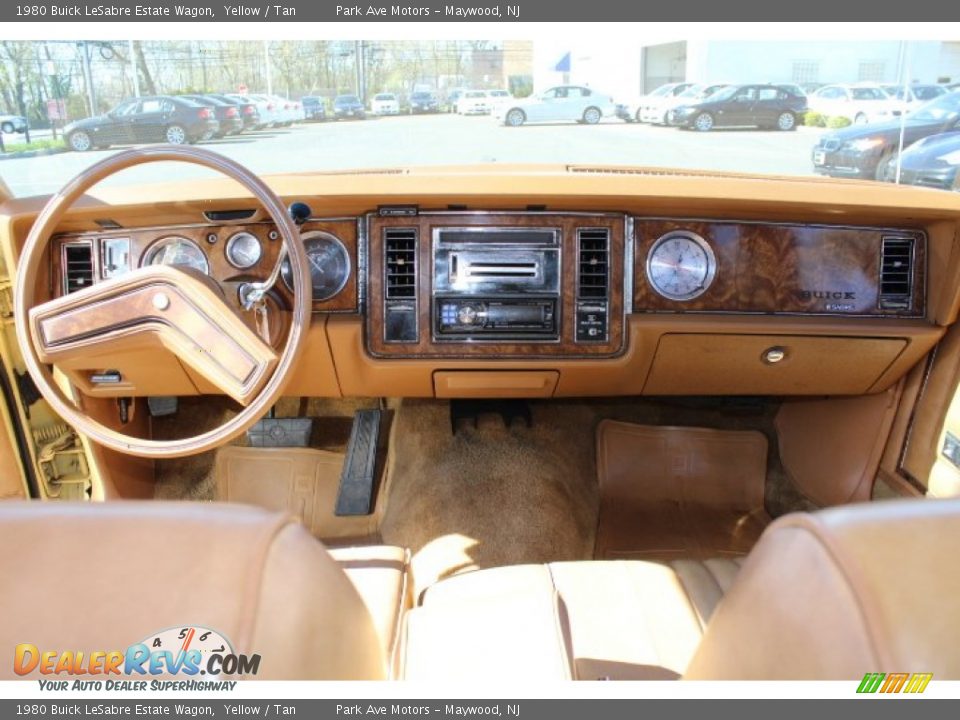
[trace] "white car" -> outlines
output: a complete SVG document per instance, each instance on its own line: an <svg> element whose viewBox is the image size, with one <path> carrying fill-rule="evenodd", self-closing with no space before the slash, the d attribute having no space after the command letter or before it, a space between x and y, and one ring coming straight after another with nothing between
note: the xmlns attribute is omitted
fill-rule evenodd
<svg viewBox="0 0 960 720"><path fill-rule="evenodd" d="M897 102L889 96L879 84L869 83L847 85L837 84L824 86L808 96L807 101L809 110L828 117L845 117L855 124L862 124L890 119L898 112Z"/></svg>
<svg viewBox="0 0 960 720"><path fill-rule="evenodd" d="M25 133L28 128L28 121L24 116L0 114L0 133L10 134L15 132L20 133Z"/></svg>
<svg viewBox="0 0 960 720"><path fill-rule="evenodd" d="M619 113L620 117L628 122L650 122L642 119L644 115L651 116L661 116L656 109L664 101L676 97L694 84L686 82L677 83L669 83L661 85L651 92L622 105Z"/></svg>
<svg viewBox="0 0 960 720"><path fill-rule="evenodd" d="M371 103L371 113L378 116L393 115L398 115L400 112L400 106L399 101L396 95L392 93L379 93L372 98Z"/></svg>
<svg viewBox="0 0 960 720"><path fill-rule="evenodd" d="M597 124L604 116L615 116L616 106L612 97L584 86L564 85L550 88L541 94L507 103L496 109L495 114L497 120L508 126L517 127L529 122L570 121L588 124Z"/></svg>
<svg viewBox="0 0 960 720"><path fill-rule="evenodd" d="M502 89L486 90L491 111L505 104L510 102L514 99L512 95L509 91Z"/></svg>
<svg viewBox="0 0 960 720"><path fill-rule="evenodd" d="M261 98L272 104L276 112L278 118L275 126L282 127L289 127L295 122L301 120L300 113L297 104L290 100L276 95L258 95L254 98Z"/></svg>
<svg viewBox="0 0 960 720"><path fill-rule="evenodd" d="M679 94L658 98L656 102L652 102L642 105L639 111L640 115L639 121L659 125L669 125L668 117L671 110L681 105L694 103L705 99L718 90L728 86L725 82L707 85L697 84L690 85Z"/></svg>
<svg viewBox="0 0 960 720"><path fill-rule="evenodd" d="M901 85L883 85L882 87L895 102L895 114L902 112L910 112L921 105L950 92L945 86L937 84L912 84L905 87Z"/></svg>
<svg viewBox="0 0 960 720"><path fill-rule="evenodd" d="M456 106L456 113L463 115L469 115L488 114L491 110L487 93L485 91L473 90L467 90L457 99Z"/></svg>

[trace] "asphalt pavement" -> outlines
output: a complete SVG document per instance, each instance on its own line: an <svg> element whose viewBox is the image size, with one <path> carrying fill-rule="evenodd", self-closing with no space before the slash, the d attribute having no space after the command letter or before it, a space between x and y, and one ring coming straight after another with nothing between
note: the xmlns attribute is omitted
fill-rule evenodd
<svg viewBox="0 0 960 720"><path fill-rule="evenodd" d="M810 151L822 130L802 127L792 132L745 130L720 130L704 133L657 126L629 124L611 118L591 127L572 123L532 124L516 128L503 127L487 116L466 117L446 114L396 117L296 125L290 128L266 130L202 143L205 147L220 152L260 174L325 170L481 163L545 163L627 165L790 175L812 175ZM0 175L17 197L51 193L84 168L121 148L106 150L0 160ZM105 181L111 184L163 182L171 178L169 167L159 164L128 170ZM206 170L180 165L175 177L184 179L206 175Z"/></svg>

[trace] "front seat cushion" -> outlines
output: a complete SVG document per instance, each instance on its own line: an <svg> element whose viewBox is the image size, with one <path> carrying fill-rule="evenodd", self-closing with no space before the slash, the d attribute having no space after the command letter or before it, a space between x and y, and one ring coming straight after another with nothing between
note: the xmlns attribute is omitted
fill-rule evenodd
<svg viewBox="0 0 960 720"><path fill-rule="evenodd" d="M463 680L479 677L498 679L522 677L529 680L584 679L674 679L683 673L717 604L737 573L739 557L700 561L686 560L667 563L636 561L575 562L503 567L456 576L432 586L425 594L422 605L407 614L398 661L402 675L408 679Z"/></svg>

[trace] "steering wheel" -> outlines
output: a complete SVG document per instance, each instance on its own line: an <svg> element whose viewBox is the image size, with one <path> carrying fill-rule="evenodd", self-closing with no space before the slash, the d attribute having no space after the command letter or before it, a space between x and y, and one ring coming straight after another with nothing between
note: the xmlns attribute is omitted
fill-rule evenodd
<svg viewBox="0 0 960 720"><path fill-rule="evenodd" d="M13 309L18 342L27 368L42 396L67 423L95 442L125 454L156 458L170 458L199 453L222 445L251 427L280 397L305 345L312 306L309 262L297 228L280 200L267 185L242 165L210 151L192 147L156 146L120 152L86 169L52 196L33 224L18 260ZM138 165L166 161L180 161L213 169L238 182L259 201L277 227L290 262L294 285L292 319L285 343L279 354L256 334L224 298L221 288L201 273L172 266L146 266L43 303L35 305L39 271L51 236L70 207L92 186L116 172ZM181 363L239 402L244 409L220 426L193 437L174 440L152 440L130 436L102 424L67 397L53 376L52 367L84 357L105 356L128 348L163 347L175 354ZM281 251L270 280L275 281L285 253Z"/></svg>

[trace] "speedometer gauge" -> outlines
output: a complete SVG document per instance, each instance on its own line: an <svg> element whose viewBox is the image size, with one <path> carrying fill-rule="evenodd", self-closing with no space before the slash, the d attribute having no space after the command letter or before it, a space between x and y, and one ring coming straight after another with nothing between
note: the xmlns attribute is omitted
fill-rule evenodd
<svg viewBox="0 0 960 720"><path fill-rule="evenodd" d="M168 265L186 267L199 271L205 274L209 274L209 264L205 254L196 243L186 238L177 236L170 236L157 241L148 249L141 265Z"/></svg>
<svg viewBox="0 0 960 720"><path fill-rule="evenodd" d="M248 269L260 261L262 254L262 246L258 238L249 232L238 232L228 239L225 249L226 258L230 264L239 269Z"/></svg>
<svg viewBox="0 0 960 720"><path fill-rule="evenodd" d="M325 301L337 295L346 284L349 278L351 267L349 254L340 240L332 234L320 231L311 231L303 234L302 238L308 260L313 289L312 297L313 301ZM292 270L289 259L285 258L281 267L281 275L287 288L293 291Z"/></svg>
<svg viewBox="0 0 960 720"><path fill-rule="evenodd" d="M716 258L710 245L699 235L686 231L674 231L664 235L655 242L649 251L646 264L647 277L653 288L658 294L671 300L686 301L697 297L706 291L713 281L716 271Z"/></svg>

